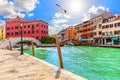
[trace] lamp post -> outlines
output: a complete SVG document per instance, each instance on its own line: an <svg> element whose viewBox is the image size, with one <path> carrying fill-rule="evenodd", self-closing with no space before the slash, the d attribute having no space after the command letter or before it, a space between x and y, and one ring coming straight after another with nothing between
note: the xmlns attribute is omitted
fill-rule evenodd
<svg viewBox="0 0 120 80"><path fill-rule="evenodd" d="M22 41L23 43L22 36L22 28L23 24L21 22L20 25L20 29L21 41L21 51L20 55L23 55L23 44Z"/></svg>

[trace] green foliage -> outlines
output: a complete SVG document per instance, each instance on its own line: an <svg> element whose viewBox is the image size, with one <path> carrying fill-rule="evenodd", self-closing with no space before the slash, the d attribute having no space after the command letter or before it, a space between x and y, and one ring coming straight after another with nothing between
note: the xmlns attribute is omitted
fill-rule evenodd
<svg viewBox="0 0 120 80"><path fill-rule="evenodd" d="M18 44L22 44L20 43L25 44L28 42L26 41L24 41L22 42L18 42Z"/></svg>
<svg viewBox="0 0 120 80"><path fill-rule="evenodd" d="M4 37L0 36L0 40L4 39L2 38Z"/></svg>
<svg viewBox="0 0 120 80"><path fill-rule="evenodd" d="M55 43L56 39L55 41L55 38L48 36L48 37L41 39L41 43L46 44L50 44Z"/></svg>

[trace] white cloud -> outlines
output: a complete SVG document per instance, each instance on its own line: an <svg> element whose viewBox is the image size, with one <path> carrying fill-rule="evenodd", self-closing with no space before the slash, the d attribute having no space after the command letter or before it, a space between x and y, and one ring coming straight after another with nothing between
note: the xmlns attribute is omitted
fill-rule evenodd
<svg viewBox="0 0 120 80"><path fill-rule="evenodd" d="M35 5L39 3L38 0L15 0L12 2L13 1L4 0L0 0L0 15L4 17L5 18L12 18L17 16L24 17L26 16L25 13L21 13L23 12L27 12L26 13L31 11L35 9L34 8L37 6Z"/></svg>
<svg viewBox="0 0 120 80"><path fill-rule="evenodd" d="M85 21L89 19L99 15L105 12L109 12L109 8L107 8L103 6L99 6L97 7L93 5L88 11L89 12L87 12L83 14L84 18L83 21Z"/></svg>
<svg viewBox="0 0 120 80"><path fill-rule="evenodd" d="M39 4L39 0L16 0L12 1L6 0L0 0L0 16L3 16L5 18L13 18L17 16L19 16L23 18L27 15L30 17L31 16L33 16L33 13L28 13L31 11L35 9L37 3L38 4ZM0 22L0 27L2 25L3 27L3 23L5 23L2 19ZM29 14L26 14L27 13Z"/></svg>
<svg viewBox="0 0 120 80"><path fill-rule="evenodd" d="M0 27L4 27L5 25L5 21L1 20L0 21Z"/></svg>
<svg viewBox="0 0 120 80"><path fill-rule="evenodd" d="M49 27L49 34L54 34L60 31L61 30L66 28L70 26L67 24L68 21L71 17L68 15L58 12L56 13L55 13L52 20L51 21L51 25Z"/></svg>
<svg viewBox="0 0 120 80"><path fill-rule="evenodd" d="M34 15L33 13L28 13L29 18L30 17Z"/></svg>
<svg viewBox="0 0 120 80"><path fill-rule="evenodd" d="M33 10L36 6L35 5L39 3L38 0L15 0L14 3L15 9L19 11L23 11L28 12Z"/></svg>

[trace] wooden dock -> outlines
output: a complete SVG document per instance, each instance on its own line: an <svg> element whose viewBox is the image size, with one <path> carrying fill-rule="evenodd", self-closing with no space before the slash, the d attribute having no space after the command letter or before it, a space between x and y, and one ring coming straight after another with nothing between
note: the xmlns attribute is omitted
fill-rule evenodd
<svg viewBox="0 0 120 80"><path fill-rule="evenodd" d="M1 50L0 50L0 80L86 80L86 79L76 75L72 73L62 69L60 69L57 67L53 65L41 60L29 55L25 54L24 55L20 55L20 52L18 51Z"/></svg>

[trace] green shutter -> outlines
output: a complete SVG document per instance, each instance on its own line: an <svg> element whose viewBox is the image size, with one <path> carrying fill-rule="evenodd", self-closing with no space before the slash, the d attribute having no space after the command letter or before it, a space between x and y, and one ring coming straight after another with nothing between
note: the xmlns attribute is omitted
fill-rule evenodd
<svg viewBox="0 0 120 80"><path fill-rule="evenodd" d="M116 37L112 37L111 40L118 40L120 38Z"/></svg>

